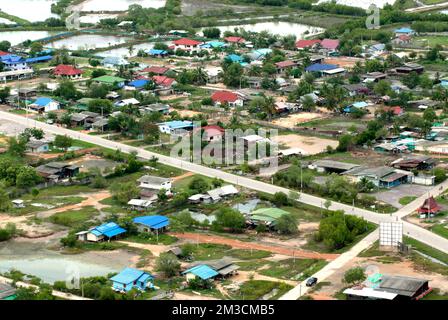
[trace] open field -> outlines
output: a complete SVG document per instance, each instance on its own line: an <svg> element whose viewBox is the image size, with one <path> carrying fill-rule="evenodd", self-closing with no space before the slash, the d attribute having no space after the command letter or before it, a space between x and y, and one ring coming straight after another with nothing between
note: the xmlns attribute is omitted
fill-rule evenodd
<svg viewBox="0 0 448 320"><path fill-rule="evenodd" d="M312 155L327 151L328 145L334 149L338 146L338 141L333 140L314 137L302 136L298 134L288 134L286 135L280 135L273 138L273 141L288 148L297 148L303 151L303 154L308 155Z"/></svg>

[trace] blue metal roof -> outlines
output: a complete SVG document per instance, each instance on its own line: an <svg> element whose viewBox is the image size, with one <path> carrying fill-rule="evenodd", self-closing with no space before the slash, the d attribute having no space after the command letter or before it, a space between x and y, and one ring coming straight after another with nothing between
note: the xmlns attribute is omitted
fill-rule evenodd
<svg viewBox="0 0 448 320"><path fill-rule="evenodd" d="M151 49L148 51L149 56L150 55L165 55L169 53L165 50Z"/></svg>
<svg viewBox="0 0 448 320"><path fill-rule="evenodd" d="M235 54L231 54L226 57L226 59L227 59L233 62L243 62L243 58L240 56Z"/></svg>
<svg viewBox="0 0 448 320"><path fill-rule="evenodd" d="M25 61L28 63L32 63L43 62L51 60L53 57L50 55L45 55L47 56L42 56L31 58L26 59Z"/></svg>
<svg viewBox="0 0 448 320"><path fill-rule="evenodd" d="M140 80L135 80L129 83L128 85L133 87L140 88L144 87L151 81L143 79L138 79Z"/></svg>
<svg viewBox="0 0 448 320"><path fill-rule="evenodd" d="M169 220L167 217L158 215L153 215L155 216L147 216L137 217L133 219L133 223L141 224L151 228L152 229L160 229L169 225Z"/></svg>
<svg viewBox="0 0 448 320"><path fill-rule="evenodd" d="M161 125L166 125L171 129L179 129L193 127L193 122L191 121L182 121L176 120L178 121L172 121L161 123Z"/></svg>
<svg viewBox="0 0 448 320"><path fill-rule="evenodd" d="M316 72L330 70L337 69L338 67L337 65L331 64L321 64L317 63L307 67L305 70L308 72Z"/></svg>
<svg viewBox="0 0 448 320"><path fill-rule="evenodd" d="M401 27L403 28L395 29L394 32L397 33L410 33L414 32L413 29L405 27Z"/></svg>
<svg viewBox="0 0 448 320"><path fill-rule="evenodd" d="M207 265L198 265L183 272L182 274L184 274L191 273L200 278L204 280L206 280L214 277L220 274Z"/></svg>
<svg viewBox="0 0 448 320"><path fill-rule="evenodd" d="M148 279L148 278L151 279L155 278L151 275L143 271L131 268L126 268L123 270L118 274L111 278L110 279L111 281L120 283L125 284L133 283L135 281L144 281Z"/></svg>
<svg viewBox="0 0 448 320"><path fill-rule="evenodd" d="M46 106L53 101L51 98L43 97L41 97L36 100L35 101L33 104L37 105L41 107L42 107Z"/></svg>
<svg viewBox="0 0 448 320"><path fill-rule="evenodd" d="M102 225L96 227L89 231L94 235L99 236L103 235L109 238L126 232L126 230L122 228L117 224L113 222L109 222L111 223L106 223Z"/></svg>

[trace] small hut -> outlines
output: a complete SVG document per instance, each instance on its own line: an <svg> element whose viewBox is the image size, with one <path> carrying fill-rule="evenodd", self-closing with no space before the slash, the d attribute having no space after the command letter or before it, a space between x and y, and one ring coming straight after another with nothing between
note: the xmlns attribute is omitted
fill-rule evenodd
<svg viewBox="0 0 448 320"><path fill-rule="evenodd" d="M440 212L441 210L441 208L433 197L431 196L425 200L422 206L418 209L418 213L421 215L425 215L427 216L434 215Z"/></svg>

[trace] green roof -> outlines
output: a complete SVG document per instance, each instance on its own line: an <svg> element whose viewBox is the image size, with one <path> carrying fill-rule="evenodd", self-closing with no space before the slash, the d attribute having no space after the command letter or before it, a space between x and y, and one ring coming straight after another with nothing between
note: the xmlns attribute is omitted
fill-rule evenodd
<svg viewBox="0 0 448 320"><path fill-rule="evenodd" d="M271 219L272 219L272 221L276 220L282 216L285 215L289 215L290 213L284 210L276 208L262 208L253 211L249 214L253 217L252 218L255 216L260 217L260 216L264 217L264 220Z"/></svg>
<svg viewBox="0 0 448 320"><path fill-rule="evenodd" d="M123 82L127 79L123 79L123 78L106 75L96 78L94 78L93 81L101 82L104 83L111 84Z"/></svg>

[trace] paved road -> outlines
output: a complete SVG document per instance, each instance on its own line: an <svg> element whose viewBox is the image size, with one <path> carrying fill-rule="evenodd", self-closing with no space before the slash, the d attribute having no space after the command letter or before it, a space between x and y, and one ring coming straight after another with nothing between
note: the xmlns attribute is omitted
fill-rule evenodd
<svg viewBox="0 0 448 320"><path fill-rule="evenodd" d="M439 9L443 9L448 7L448 2L444 2L442 3L431 5L427 5L411 8L405 10L405 11L410 12L420 12L431 11Z"/></svg>
<svg viewBox="0 0 448 320"><path fill-rule="evenodd" d="M323 281L334 273L357 256L361 252L366 249L370 247L379 237L378 230L375 230L366 237L359 242L348 251L342 254L336 259L330 262L323 268L314 274L313 276L317 278L319 282ZM304 281L278 299L281 300L296 300L308 292L310 288L306 286Z"/></svg>

